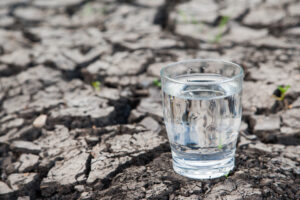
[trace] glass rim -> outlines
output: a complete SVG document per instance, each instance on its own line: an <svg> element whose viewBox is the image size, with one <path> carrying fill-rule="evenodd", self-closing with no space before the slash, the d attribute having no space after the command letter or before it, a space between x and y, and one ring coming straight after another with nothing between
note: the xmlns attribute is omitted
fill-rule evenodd
<svg viewBox="0 0 300 200"><path fill-rule="evenodd" d="M244 72L243 68L239 65L235 63L221 59L187 59L189 60L184 60L176 62L171 63L165 66L160 70L160 74L161 78L164 78L170 81L175 82L180 84L195 85L212 85L229 82L233 81L239 78L244 76ZM189 63L194 63L197 62L216 62L229 64L234 66L238 68L240 71L239 73L225 80L221 80L212 82L186 82L177 80L165 74L166 69L182 64Z"/></svg>

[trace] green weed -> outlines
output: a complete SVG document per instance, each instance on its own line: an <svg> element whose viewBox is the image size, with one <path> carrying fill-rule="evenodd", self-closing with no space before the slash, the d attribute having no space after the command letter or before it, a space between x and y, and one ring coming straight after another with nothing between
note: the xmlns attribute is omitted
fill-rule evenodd
<svg viewBox="0 0 300 200"><path fill-rule="evenodd" d="M228 16L222 16L222 17L218 26L219 32L215 37L213 41L215 43L219 43L223 35L223 31L225 26L226 26L230 19L230 17Z"/></svg>
<svg viewBox="0 0 300 200"><path fill-rule="evenodd" d="M96 81L92 82L91 84L96 91L100 91L100 87L101 83L102 82Z"/></svg>
<svg viewBox="0 0 300 200"><path fill-rule="evenodd" d="M83 15L88 15L92 14L94 10L93 9L91 5L91 3L90 5L89 3L85 5L82 12L83 12Z"/></svg>
<svg viewBox="0 0 300 200"><path fill-rule="evenodd" d="M230 173L230 170L228 173L224 175L226 178L227 179Z"/></svg>
<svg viewBox="0 0 300 200"><path fill-rule="evenodd" d="M155 79L153 82L154 85L160 88L161 88L161 82L159 80Z"/></svg>
<svg viewBox="0 0 300 200"><path fill-rule="evenodd" d="M182 17L184 22L187 23L188 23L188 18L185 12L181 10L178 11L180 16Z"/></svg>
<svg viewBox="0 0 300 200"><path fill-rule="evenodd" d="M289 85L288 85L284 87L282 86L278 86L278 90L282 93L281 94L280 100L282 101L284 98L286 94L286 93L291 86Z"/></svg>
<svg viewBox="0 0 300 200"><path fill-rule="evenodd" d="M277 87L277 91L275 91L273 97L277 99L275 100L282 101L283 101L288 90L291 86L290 85L286 85L286 86L281 85Z"/></svg>

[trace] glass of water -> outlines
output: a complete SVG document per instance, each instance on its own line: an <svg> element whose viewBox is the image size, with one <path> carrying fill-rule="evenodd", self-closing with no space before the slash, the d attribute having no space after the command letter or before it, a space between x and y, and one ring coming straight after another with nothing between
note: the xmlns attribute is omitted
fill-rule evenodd
<svg viewBox="0 0 300 200"><path fill-rule="evenodd" d="M234 167L234 158L239 127L240 126L242 109L241 101L243 78L243 69L238 65L227 61L207 59L196 59L171 64L165 67L161 70L161 74L163 98L163 110L165 123L172 152L173 163L173 167L176 172L184 176L196 179L205 179L216 178L228 174Z"/></svg>

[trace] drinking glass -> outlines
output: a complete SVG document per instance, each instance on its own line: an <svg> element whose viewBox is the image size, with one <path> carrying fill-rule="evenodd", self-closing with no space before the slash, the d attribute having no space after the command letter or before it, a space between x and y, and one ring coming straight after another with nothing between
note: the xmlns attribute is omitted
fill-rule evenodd
<svg viewBox="0 0 300 200"><path fill-rule="evenodd" d="M184 176L196 179L205 179L216 178L228 174L234 167L234 158L239 127L240 126L242 109L241 101L243 78L243 69L238 65L227 61L208 59L195 59L174 63L166 66L161 70L161 74L163 102L163 111L165 124L172 152L173 167L176 172Z"/></svg>

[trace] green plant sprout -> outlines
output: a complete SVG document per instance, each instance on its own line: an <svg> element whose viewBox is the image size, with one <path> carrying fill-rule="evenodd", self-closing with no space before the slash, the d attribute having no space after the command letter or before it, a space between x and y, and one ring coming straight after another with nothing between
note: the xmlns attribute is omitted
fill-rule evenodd
<svg viewBox="0 0 300 200"><path fill-rule="evenodd" d="M161 82L159 80L155 79L153 82L154 85L160 88L161 86Z"/></svg>
<svg viewBox="0 0 300 200"><path fill-rule="evenodd" d="M219 32L215 37L213 41L215 43L219 43L223 35L223 33L222 33L224 28L227 24L230 19L230 17L228 16L222 16L222 17L218 26Z"/></svg>
<svg viewBox="0 0 300 200"><path fill-rule="evenodd" d="M90 5L89 3L85 5L83 9L83 14L85 15L89 15L93 13L93 9L91 5L91 3Z"/></svg>
<svg viewBox="0 0 300 200"><path fill-rule="evenodd" d="M230 170L228 173L224 175L226 178L227 179L230 173Z"/></svg>
<svg viewBox="0 0 300 200"><path fill-rule="evenodd" d="M277 100L282 101L284 100L286 93L291 86L289 85L285 86L278 86L278 88L277 88L280 92L281 93L280 97L277 97Z"/></svg>
<svg viewBox="0 0 300 200"><path fill-rule="evenodd" d="M223 148L221 135L220 134L219 141L219 145L217 146L219 150L220 149L221 150Z"/></svg>
<svg viewBox="0 0 300 200"><path fill-rule="evenodd" d="M188 23L188 19L187 16L185 12L181 10L179 10L179 15L184 19L182 20L186 23Z"/></svg>
<svg viewBox="0 0 300 200"><path fill-rule="evenodd" d="M96 8L91 5L91 3L87 3L83 8L82 12L84 16L85 15L94 15L92 14L100 12L104 15L108 14L109 12L107 8L107 7Z"/></svg>
<svg viewBox="0 0 300 200"><path fill-rule="evenodd" d="M224 27L228 22L230 18L229 16L222 16L220 23L219 22L219 27Z"/></svg>
<svg viewBox="0 0 300 200"><path fill-rule="evenodd" d="M100 87L101 83L102 82L96 81L92 82L91 84L96 91L100 91Z"/></svg>
<svg viewBox="0 0 300 200"><path fill-rule="evenodd" d="M185 24L189 24L189 23L197 26L198 31L201 32L202 30L202 28L203 22L200 21L195 18L195 16L187 15L184 11L180 10L178 12L180 16L183 20L183 21Z"/></svg>

